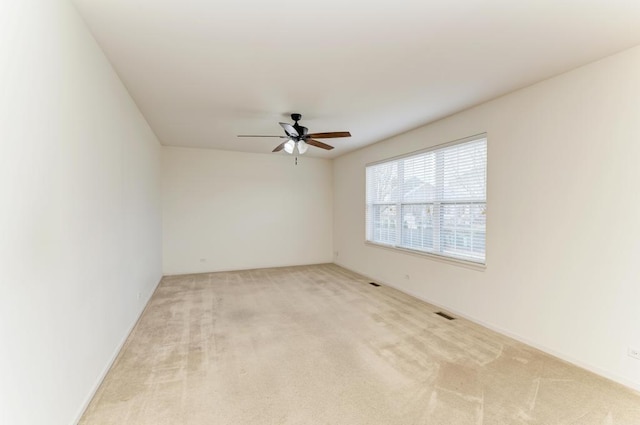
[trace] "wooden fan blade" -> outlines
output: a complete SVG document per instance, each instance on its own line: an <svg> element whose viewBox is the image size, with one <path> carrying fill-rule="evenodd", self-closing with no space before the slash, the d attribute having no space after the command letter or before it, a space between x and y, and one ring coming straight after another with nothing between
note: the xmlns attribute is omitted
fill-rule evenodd
<svg viewBox="0 0 640 425"><path fill-rule="evenodd" d="M334 138L351 137L351 136L350 132L346 131L344 132L334 132L316 133L308 134L308 137L313 138Z"/></svg>
<svg viewBox="0 0 640 425"><path fill-rule="evenodd" d="M295 128L291 125L287 123L280 122L281 127L284 129L286 134L291 137L299 137L299 134Z"/></svg>
<svg viewBox="0 0 640 425"><path fill-rule="evenodd" d="M319 141L311 139L306 139L305 142L310 145L324 149L329 150L334 149L334 147Z"/></svg>
<svg viewBox="0 0 640 425"><path fill-rule="evenodd" d="M236 137L258 137L275 138L286 138L285 136L281 136L265 135L239 135Z"/></svg>
<svg viewBox="0 0 640 425"><path fill-rule="evenodd" d="M284 147L287 142L283 142L274 149L273 150L272 152L278 152L282 150L283 150Z"/></svg>

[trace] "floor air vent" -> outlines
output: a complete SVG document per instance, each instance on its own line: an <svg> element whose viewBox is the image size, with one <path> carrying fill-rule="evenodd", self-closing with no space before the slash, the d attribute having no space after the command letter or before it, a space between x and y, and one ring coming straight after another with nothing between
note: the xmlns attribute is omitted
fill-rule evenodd
<svg viewBox="0 0 640 425"><path fill-rule="evenodd" d="M373 286L378 287L381 285L374 282L369 282L369 284Z"/></svg>
<svg viewBox="0 0 640 425"><path fill-rule="evenodd" d="M455 318L443 312L436 312L436 314L448 320L455 320Z"/></svg>

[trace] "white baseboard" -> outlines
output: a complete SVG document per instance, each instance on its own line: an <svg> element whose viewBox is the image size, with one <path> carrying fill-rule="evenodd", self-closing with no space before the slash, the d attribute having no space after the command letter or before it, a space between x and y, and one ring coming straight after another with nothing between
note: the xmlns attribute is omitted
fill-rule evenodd
<svg viewBox="0 0 640 425"><path fill-rule="evenodd" d="M163 277L169 277L204 274L244 271L268 269L309 266L327 264L331 264L333 260L329 259L327 261L308 263L301 263L289 264L291 263L277 265L249 266L242 268L231 268L209 269L202 271L163 271Z"/></svg>
<svg viewBox="0 0 640 425"><path fill-rule="evenodd" d="M640 392L640 383L632 381L623 376L608 371L601 368L584 362L558 351L545 346L520 335L504 329L499 326L484 321L451 308L447 306L436 303L429 299L421 295L405 289L395 284L381 280L360 271L354 269L338 262L334 261L335 264L345 269L361 275L373 281L376 281L395 289L403 293L447 311L474 323L511 338L522 343L537 349L545 353L610 380L635 391Z"/></svg>
<svg viewBox="0 0 640 425"><path fill-rule="evenodd" d="M75 419L72 423L73 425L77 425L99 388L107 374L117 359L124 345L128 339L131 333L148 307L149 302L156 291L162 279L162 276L161 278L147 297L144 307L126 333L124 337L119 343L113 353L110 360L99 376L96 382L85 399L78 412Z"/></svg>

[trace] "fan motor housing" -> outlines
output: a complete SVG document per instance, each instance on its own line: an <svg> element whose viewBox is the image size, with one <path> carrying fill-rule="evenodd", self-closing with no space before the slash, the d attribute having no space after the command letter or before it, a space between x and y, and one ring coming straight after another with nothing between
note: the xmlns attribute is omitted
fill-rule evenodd
<svg viewBox="0 0 640 425"><path fill-rule="evenodd" d="M304 140L305 136L308 132L308 128L298 125L298 121L302 119L302 115L298 113L292 113L290 118L294 121L293 128L298 132L299 136L291 139L297 141Z"/></svg>

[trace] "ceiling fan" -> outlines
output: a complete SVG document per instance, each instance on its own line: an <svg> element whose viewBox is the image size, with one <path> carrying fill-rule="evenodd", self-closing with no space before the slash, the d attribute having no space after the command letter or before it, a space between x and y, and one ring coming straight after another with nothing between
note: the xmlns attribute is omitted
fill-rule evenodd
<svg viewBox="0 0 640 425"><path fill-rule="evenodd" d="M286 153L293 154L297 151L301 155L307 151L309 145L328 150L334 149L334 147L314 139L351 137L351 134L347 131L338 132L308 133L308 128L298 124L298 121L302 119L302 115L298 113L292 113L291 118L295 123L292 125L287 123L279 122L280 126L284 129L286 136L254 135L239 135L236 137L271 137L287 139L275 148L272 152L278 152L284 149Z"/></svg>

